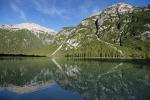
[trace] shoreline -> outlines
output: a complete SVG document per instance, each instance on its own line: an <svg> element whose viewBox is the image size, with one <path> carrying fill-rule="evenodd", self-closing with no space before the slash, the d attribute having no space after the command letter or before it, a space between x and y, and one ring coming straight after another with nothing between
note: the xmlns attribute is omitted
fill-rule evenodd
<svg viewBox="0 0 150 100"><path fill-rule="evenodd" d="M57 57L59 56L54 57L44 56L36 55L32 55L18 54L0 54L0 58L10 58L8 57L12 58L15 57L13 58L17 57L15 58L24 57L42 57L57 58L63 58L61 59L65 58L63 59L77 60L150 60L150 58L146 58L134 57L61 57L63 56Z"/></svg>
<svg viewBox="0 0 150 100"><path fill-rule="evenodd" d="M150 58L142 58L134 57L136 58L130 57L66 57L64 58L75 60L150 60Z"/></svg>
<svg viewBox="0 0 150 100"><path fill-rule="evenodd" d="M0 54L0 58L15 57L47 57L45 56L35 55L31 55L19 54Z"/></svg>

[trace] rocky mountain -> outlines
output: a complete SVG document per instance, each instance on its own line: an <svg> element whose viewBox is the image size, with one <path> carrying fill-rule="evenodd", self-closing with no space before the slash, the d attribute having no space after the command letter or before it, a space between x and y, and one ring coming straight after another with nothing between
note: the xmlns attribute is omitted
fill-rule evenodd
<svg viewBox="0 0 150 100"><path fill-rule="evenodd" d="M148 7L137 7L127 4L123 3L119 3L111 6L102 11L92 15L91 17L85 19L78 25L74 27L66 27L61 30L56 36L55 43L59 45L60 45L59 50L57 48L57 52L60 51L62 55L63 54L68 57L121 57L136 57L149 58L150 56L150 44L149 46L150 38L150 8Z"/></svg>
<svg viewBox="0 0 150 100"><path fill-rule="evenodd" d="M44 27L34 23L20 23L22 24L8 25L0 25L0 28L14 30L14 31L17 30L26 29L32 32L37 33L43 32L53 34L57 33L53 30L45 27Z"/></svg>
<svg viewBox="0 0 150 100"><path fill-rule="evenodd" d="M47 48L52 44L54 40L54 35L55 37L56 33L54 30L47 28L44 27L36 24L30 23L21 23L23 24L9 25L1 25L0 28L0 54L19 54L36 55L45 55L49 52Z"/></svg>
<svg viewBox="0 0 150 100"><path fill-rule="evenodd" d="M150 58L150 7L136 7L128 4L122 3L117 3L105 9L94 14L88 18L84 19L79 25L71 27L64 27L61 31L56 34L56 32L50 29L31 23L26 23L15 25L0 25L0 41L1 42L0 47L0 54L23 54L32 54L52 56L78 57L121 57L126 58L124 57L131 58Z"/></svg>

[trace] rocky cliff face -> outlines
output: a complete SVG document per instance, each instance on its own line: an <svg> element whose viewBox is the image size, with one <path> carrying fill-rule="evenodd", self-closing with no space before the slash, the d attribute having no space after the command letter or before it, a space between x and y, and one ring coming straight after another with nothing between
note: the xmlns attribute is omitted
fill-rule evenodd
<svg viewBox="0 0 150 100"><path fill-rule="evenodd" d="M149 38L147 37L143 37L145 36L141 35L149 30L149 27L145 26L148 20L146 22L146 20L148 17L149 9L146 13L146 10L145 13L141 12L145 9L139 8L137 8L127 4L121 3L117 4L116 4L109 8L105 10L100 14L96 16L93 16L92 20L94 20L94 17L96 17L95 26L96 24L96 34L100 39L100 37L105 40L107 41L112 40L109 42L119 43L121 47L122 40L121 42L121 40L123 36L125 37L131 35L136 36L134 37L139 37L140 41L143 38ZM144 29L146 30L142 29L138 31L134 30L135 27L142 27L146 28ZM142 19L142 15L145 15L145 18L143 18ZM137 26L135 24L135 23L140 24ZM143 40L144 41L148 39ZM133 30L135 31L130 31ZM144 19L144 21L142 20Z"/></svg>
<svg viewBox="0 0 150 100"><path fill-rule="evenodd" d="M63 38L61 36L61 44L64 40L65 41L64 45L62 49L63 50L67 52L71 52L68 50L75 50L70 53L67 53L67 56L71 55L72 56L106 56L111 56L111 54L109 55L108 52L118 52L118 56L145 56L149 50L150 44L149 46L150 38L149 34L150 32L150 9L147 7L139 8L141 7L135 7L128 4L122 3L117 3L119 4L115 4L110 7L109 7L103 11L97 13L88 18L83 20L78 26L70 28L71 27L66 27L61 31L57 34L60 35L64 35ZM99 52L103 52L103 48L105 52L106 50L104 49L109 49L111 51L107 51L106 55L101 54L103 53L97 53ZM89 53L84 53L87 52L95 52L95 54ZM60 39L59 35L56 39ZM138 55L139 51L142 54ZM136 54L132 53L136 51ZM95 51L98 47L99 49ZM111 53L113 55L117 55L115 54ZM89 49L94 50L90 51ZM150 57L149 53L148 54Z"/></svg>

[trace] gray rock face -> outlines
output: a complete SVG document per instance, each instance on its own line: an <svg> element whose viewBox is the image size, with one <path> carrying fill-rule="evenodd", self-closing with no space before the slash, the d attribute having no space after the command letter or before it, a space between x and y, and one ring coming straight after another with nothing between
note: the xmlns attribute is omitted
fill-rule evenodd
<svg viewBox="0 0 150 100"><path fill-rule="evenodd" d="M70 55L77 54L74 56L85 56L85 52L84 51L86 47L86 52L88 56L93 56L90 51L94 48L98 48L100 49L94 52L96 52L100 52L106 45L108 46L110 50L114 50L118 52L119 52L122 56L122 52L120 53L121 50L119 50L116 46L120 48L124 47L128 49L129 48L134 50L138 48L139 50L143 50L140 48L147 48L148 42L150 41L149 36L150 27L149 26L150 10L143 10L146 9L150 9L148 8L136 7L123 3L120 3L116 4L112 5L114 6L109 7L103 11L94 14L88 18L84 19L80 24L74 27L67 27L65 28L57 34L55 39L56 43L57 44L61 45L63 43L62 49L60 50L67 50L65 51L74 50L79 50L77 51L71 51ZM102 56L101 53L100 56ZM139 45L134 45L137 44ZM88 48L89 45L89 50ZM95 54L96 55L97 57L96 53Z"/></svg>
<svg viewBox="0 0 150 100"><path fill-rule="evenodd" d="M134 7L130 5L123 3L117 3L119 4L115 4L101 12L99 15L97 15L90 17L95 23L96 29L96 34L99 39L100 37L104 39L105 40L110 40L110 38L116 38L111 40L118 40L118 42L121 41L122 36L125 35L131 35L131 34L135 36L138 33L136 32L129 32L130 28L131 28L129 24L131 23L132 24L137 23L141 20L139 19L133 14L140 13L144 10L142 10L142 8ZM144 8L143 9L147 9L147 11L149 11L148 9L150 8ZM90 19L88 19L83 22L85 22ZM113 35L113 37L109 37L112 35ZM144 38L140 40L145 40ZM88 26L88 23L85 25ZM148 27L148 25L145 26ZM143 33L142 30L141 33Z"/></svg>

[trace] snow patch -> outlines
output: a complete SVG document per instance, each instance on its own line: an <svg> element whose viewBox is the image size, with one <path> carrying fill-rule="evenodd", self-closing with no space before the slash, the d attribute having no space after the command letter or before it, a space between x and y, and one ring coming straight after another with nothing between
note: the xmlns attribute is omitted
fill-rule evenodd
<svg viewBox="0 0 150 100"><path fill-rule="evenodd" d="M27 40L28 39L24 39L25 43Z"/></svg>
<svg viewBox="0 0 150 100"><path fill-rule="evenodd" d="M55 34L56 32L54 30L41 26L37 24L31 23L20 23L22 24L8 25L0 25L0 28L14 30L15 31L23 29L26 29L32 32L37 33L44 33Z"/></svg>
<svg viewBox="0 0 150 100"><path fill-rule="evenodd" d="M77 48L79 44L80 43L76 40L78 39L70 39L66 42L67 46L68 46L72 49L73 48Z"/></svg>

